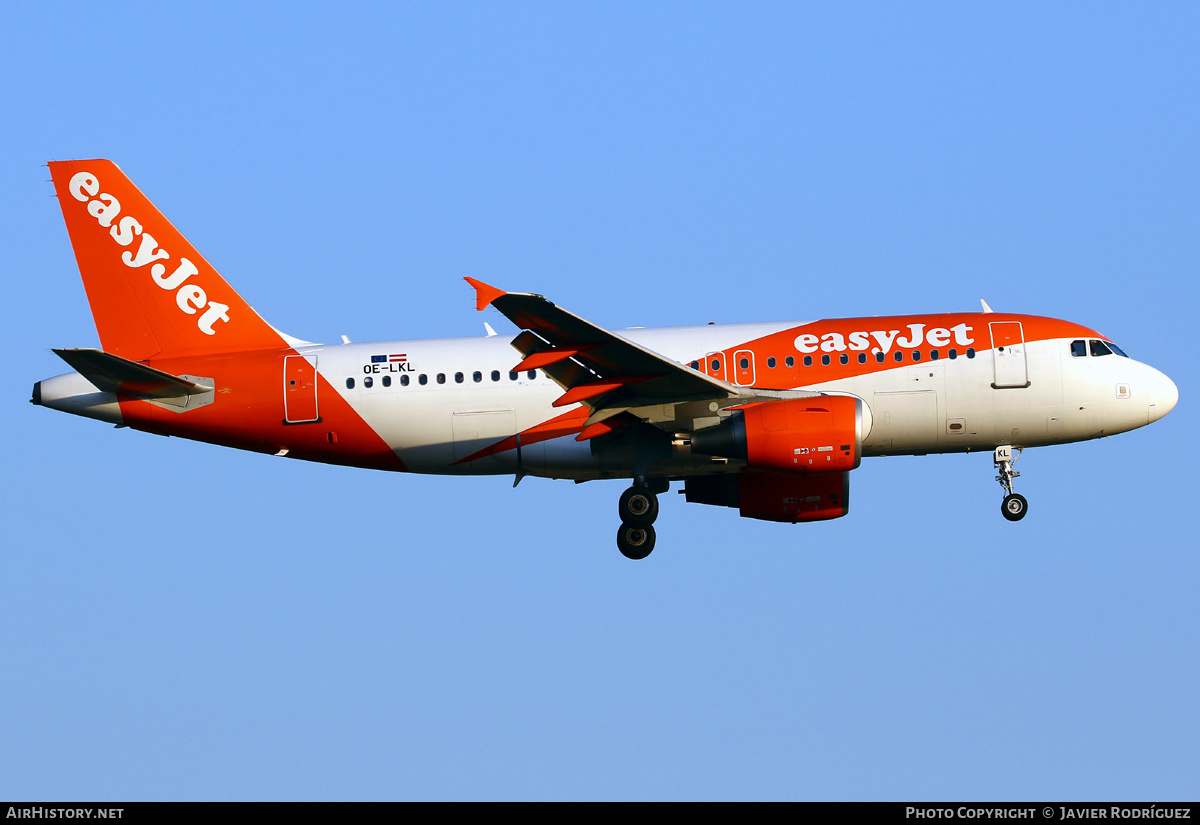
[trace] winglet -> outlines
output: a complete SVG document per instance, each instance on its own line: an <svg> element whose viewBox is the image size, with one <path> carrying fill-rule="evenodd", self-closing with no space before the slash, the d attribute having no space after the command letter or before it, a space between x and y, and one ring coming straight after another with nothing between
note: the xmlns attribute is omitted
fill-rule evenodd
<svg viewBox="0 0 1200 825"><path fill-rule="evenodd" d="M463 278L477 291L477 310L481 311L491 304L494 300L507 294L504 290L496 288L476 279L468 277Z"/></svg>

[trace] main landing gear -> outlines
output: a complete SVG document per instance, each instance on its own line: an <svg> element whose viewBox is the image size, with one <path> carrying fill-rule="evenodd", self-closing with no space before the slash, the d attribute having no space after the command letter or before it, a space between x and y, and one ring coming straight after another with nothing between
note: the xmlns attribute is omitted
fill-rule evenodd
<svg viewBox="0 0 1200 825"><path fill-rule="evenodd" d="M665 479L639 479L621 495L619 502L619 514L622 522L617 534L617 544L620 551L625 557L635 560L645 559L654 548L656 537L653 523L659 514L659 505L657 493L666 491L669 487L669 482Z"/></svg>
<svg viewBox="0 0 1200 825"><path fill-rule="evenodd" d="M1028 501L1021 495L1013 492L1013 480L1021 474L1013 468L1024 448L1017 447L1015 457L1013 453L1014 447L1006 445L996 448L994 455L994 464L999 472L996 479L1006 491L1001 507L1002 516L1010 521L1019 521L1025 516L1028 510Z"/></svg>

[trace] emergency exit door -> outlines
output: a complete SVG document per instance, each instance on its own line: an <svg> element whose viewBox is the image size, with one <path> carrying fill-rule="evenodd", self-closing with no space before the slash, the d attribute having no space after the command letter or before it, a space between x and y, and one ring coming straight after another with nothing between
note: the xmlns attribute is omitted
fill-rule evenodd
<svg viewBox="0 0 1200 825"><path fill-rule="evenodd" d="M755 382L755 374L754 353L750 350L739 350L734 353L734 383L740 386L752 386Z"/></svg>
<svg viewBox="0 0 1200 825"><path fill-rule="evenodd" d="M704 363L706 373L715 378L722 380L726 380L725 369L725 356L723 352L714 352L706 355Z"/></svg>

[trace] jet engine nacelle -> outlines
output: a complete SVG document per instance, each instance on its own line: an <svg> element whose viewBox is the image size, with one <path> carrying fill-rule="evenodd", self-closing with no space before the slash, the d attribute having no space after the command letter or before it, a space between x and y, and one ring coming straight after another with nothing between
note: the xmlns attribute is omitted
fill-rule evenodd
<svg viewBox="0 0 1200 825"><path fill-rule="evenodd" d="M869 409L856 396L829 396L755 403L737 410L719 426L693 432L690 445L693 453L745 460L748 469L785 473L824 473L849 471L860 465L861 445L871 426Z"/></svg>
<svg viewBox="0 0 1200 825"><path fill-rule="evenodd" d="M737 507L742 517L789 523L829 520L846 515L848 511L849 472L825 473L810 476L750 471L740 473L690 478L685 481L686 501L721 506Z"/></svg>

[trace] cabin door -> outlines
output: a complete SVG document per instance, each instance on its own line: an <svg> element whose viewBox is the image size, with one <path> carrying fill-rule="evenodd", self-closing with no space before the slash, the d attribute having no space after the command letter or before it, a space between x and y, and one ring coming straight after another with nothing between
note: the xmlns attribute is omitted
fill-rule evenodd
<svg viewBox="0 0 1200 825"><path fill-rule="evenodd" d="M317 397L316 357L309 358L303 355L285 356L284 375L284 390L285 424L299 424L319 421Z"/></svg>
<svg viewBox="0 0 1200 825"><path fill-rule="evenodd" d="M1009 322L994 322L989 325L991 334L994 365L994 388L1023 388L1029 386L1025 346L1021 322Z"/></svg>

